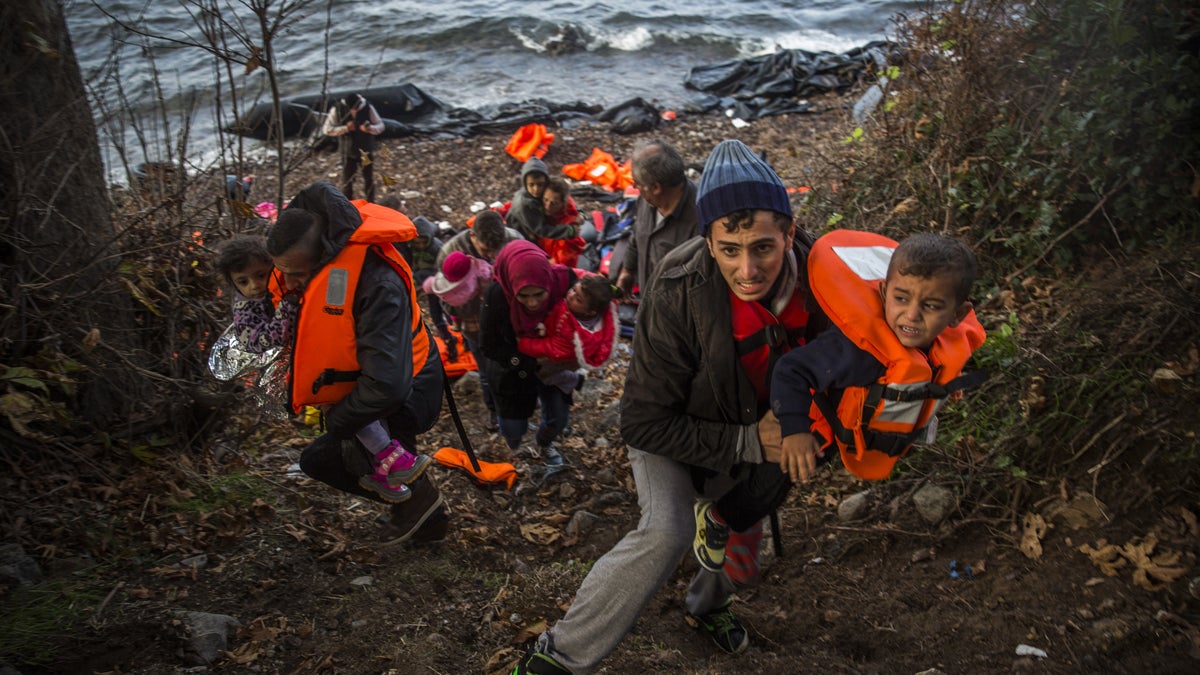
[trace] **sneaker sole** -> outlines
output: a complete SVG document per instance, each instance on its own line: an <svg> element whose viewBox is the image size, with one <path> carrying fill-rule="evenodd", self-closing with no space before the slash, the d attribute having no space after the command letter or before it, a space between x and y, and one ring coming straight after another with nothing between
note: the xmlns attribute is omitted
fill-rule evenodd
<svg viewBox="0 0 1200 675"><path fill-rule="evenodd" d="M432 504L421 516L416 522L410 531L398 537L380 543L379 546L383 547L387 547L402 543L410 539L425 523L429 518L438 508L444 504L444 498L440 491L437 497Z"/></svg>
<svg viewBox="0 0 1200 675"><path fill-rule="evenodd" d="M411 484L421 477L425 472L433 463L433 459L427 455L422 454L407 471L393 471L388 474L388 481L389 485L394 487L401 484Z"/></svg>
<svg viewBox="0 0 1200 675"><path fill-rule="evenodd" d="M687 613L685 617L686 622L691 626L700 630L724 653L734 655L742 653L748 648L750 641L749 632L745 633L741 642L731 650L728 649L717 641L713 631L701 617Z"/></svg>
<svg viewBox="0 0 1200 675"><path fill-rule="evenodd" d="M724 569L725 557L723 548L720 563L713 559L708 553L709 549L707 542L707 520L701 513L708 502L698 502L694 507L694 511L697 529L693 544L693 550L694 556L701 567L710 572L719 573Z"/></svg>
<svg viewBox="0 0 1200 675"><path fill-rule="evenodd" d="M396 491L383 489L383 486L370 480L366 477L362 477L359 481L359 485L386 502L390 504L399 504L408 501L412 496L411 490L406 490L398 495Z"/></svg>

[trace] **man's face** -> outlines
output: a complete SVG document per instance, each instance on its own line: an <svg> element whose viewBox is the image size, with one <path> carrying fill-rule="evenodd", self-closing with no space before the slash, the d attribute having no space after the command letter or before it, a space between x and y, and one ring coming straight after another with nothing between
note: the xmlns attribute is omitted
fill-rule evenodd
<svg viewBox="0 0 1200 675"><path fill-rule="evenodd" d="M541 199L546 186L548 182L548 176L536 171L526 175L524 179L524 185L527 192L535 198Z"/></svg>
<svg viewBox="0 0 1200 675"><path fill-rule="evenodd" d="M494 260L497 251L489 247L482 243L473 230L472 230L469 236L473 246L484 259L490 262Z"/></svg>
<svg viewBox="0 0 1200 675"><path fill-rule="evenodd" d="M313 275L317 261L317 255L302 241L280 255L274 257L274 264L283 276L284 283L289 291L303 291L306 285Z"/></svg>
<svg viewBox="0 0 1200 675"><path fill-rule="evenodd" d="M786 262L786 254L791 248L795 227L793 222L784 233L776 223L776 214L768 210L757 210L754 214L751 228L729 233L724 226L729 217L723 217L710 224L707 241L709 249L729 287L739 299L746 301L756 301L765 297L772 288Z"/></svg>
<svg viewBox="0 0 1200 675"><path fill-rule="evenodd" d="M247 298L257 298L262 296L267 292L272 266L270 262L259 260L253 260L246 267L231 274L230 279L241 295Z"/></svg>
<svg viewBox="0 0 1200 675"><path fill-rule="evenodd" d="M942 274L926 278L913 275L906 275L892 270L881 287L884 305L884 315L888 325L904 347L924 349L928 348L945 328L955 325L964 318L971 307L969 302L957 303L955 292L956 280L950 275Z"/></svg>

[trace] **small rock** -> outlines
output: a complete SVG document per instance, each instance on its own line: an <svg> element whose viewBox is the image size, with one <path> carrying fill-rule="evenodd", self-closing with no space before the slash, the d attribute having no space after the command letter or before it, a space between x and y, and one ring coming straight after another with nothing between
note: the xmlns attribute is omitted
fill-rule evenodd
<svg viewBox="0 0 1200 675"><path fill-rule="evenodd" d="M594 475L594 482L601 485L611 485L616 483L616 476L615 469L606 466L596 471ZM1198 577L1196 581L1200 581Z"/></svg>
<svg viewBox="0 0 1200 675"><path fill-rule="evenodd" d="M577 538L586 533L600 520L600 517L585 510L580 510L575 512L570 520L564 528L566 533L570 537Z"/></svg>
<svg viewBox="0 0 1200 675"><path fill-rule="evenodd" d="M232 616L199 612L184 611L178 614L183 621L189 636L184 648L184 660L191 665L210 665L228 649L228 634L230 629L240 627L240 622Z"/></svg>
<svg viewBox="0 0 1200 675"><path fill-rule="evenodd" d="M823 612L823 618L825 622L830 624L835 623L841 618L842 614L839 610L830 609Z"/></svg>
<svg viewBox="0 0 1200 675"><path fill-rule="evenodd" d="M479 373L476 371L468 371L456 380L452 386L453 395L456 400L472 400L476 399L482 395Z"/></svg>
<svg viewBox="0 0 1200 675"><path fill-rule="evenodd" d="M600 436L595 438L592 442L593 448L598 449L604 449L610 447L610 444L607 438L603 436Z"/></svg>
<svg viewBox="0 0 1200 675"><path fill-rule="evenodd" d="M846 522L863 519L868 513L871 505L869 490L857 493L845 499L839 504L837 514L840 521Z"/></svg>
<svg viewBox="0 0 1200 675"><path fill-rule="evenodd" d="M0 581L12 582L18 585L33 585L41 582L44 577L35 559L28 555L19 544L2 544L0 548Z"/></svg>
<svg viewBox="0 0 1200 675"><path fill-rule="evenodd" d="M943 487L934 485L925 485L913 495L913 501L917 511L923 520L932 525L938 524L946 518L957 506L955 497L951 491Z"/></svg>
<svg viewBox="0 0 1200 675"><path fill-rule="evenodd" d="M373 577L369 575L365 575L353 579L350 583L351 586L357 588L364 588L372 586L374 583Z"/></svg>
<svg viewBox="0 0 1200 675"><path fill-rule="evenodd" d="M421 191L411 190L405 190L400 193L400 196L404 199L413 199L421 197L422 195Z"/></svg>

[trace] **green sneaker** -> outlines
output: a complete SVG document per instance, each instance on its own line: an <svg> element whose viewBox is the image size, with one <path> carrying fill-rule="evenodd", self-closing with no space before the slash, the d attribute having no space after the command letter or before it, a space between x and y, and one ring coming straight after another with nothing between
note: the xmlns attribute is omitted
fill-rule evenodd
<svg viewBox="0 0 1200 675"><path fill-rule="evenodd" d="M701 499L694 507L696 526L696 531L693 547L694 554L698 562L704 569L714 572L720 572L724 566L730 529L727 524L718 521L717 516L713 512L713 502Z"/></svg>
<svg viewBox="0 0 1200 675"><path fill-rule="evenodd" d="M735 617L728 605L712 612L701 615L693 615L693 618L722 650L730 654L736 654L745 650L749 643L749 636L743 624Z"/></svg>
<svg viewBox="0 0 1200 675"><path fill-rule="evenodd" d="M511 675L571 675L570 671L563 667L550 657L531 648L516 665Z"/></svg>

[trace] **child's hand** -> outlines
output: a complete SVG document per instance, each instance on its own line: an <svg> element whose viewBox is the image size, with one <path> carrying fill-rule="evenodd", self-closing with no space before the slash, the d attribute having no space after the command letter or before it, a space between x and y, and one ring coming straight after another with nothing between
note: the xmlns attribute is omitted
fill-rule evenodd
<svg viewBox="0 0 1200 675"><path fill-rule="evenodd" d="M820 446L813 434L809 433L801 433L787 436L782 439L782 448L779 461L780 469L788 474L793 482L807 483L810 478L815 474L817 457L822 454Z"/></svg>
<svg viewBox="0 0 1200 675"><path fill-rule="evenodd" d="M544 323L538 323L536 327L536 332L539 337L545 337L546 333L546 329Z"/></svg>

